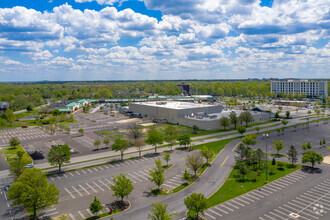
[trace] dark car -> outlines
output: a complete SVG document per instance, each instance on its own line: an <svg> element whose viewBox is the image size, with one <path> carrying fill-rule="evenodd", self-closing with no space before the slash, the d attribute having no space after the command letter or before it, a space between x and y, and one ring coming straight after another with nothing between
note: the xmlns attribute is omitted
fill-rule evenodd
<svg viewBox="0 0 330 220"><path fill-rule="evenodd" d="M27 128L29 127L25 125L23 126L21 127L23 128Z"/></svg>

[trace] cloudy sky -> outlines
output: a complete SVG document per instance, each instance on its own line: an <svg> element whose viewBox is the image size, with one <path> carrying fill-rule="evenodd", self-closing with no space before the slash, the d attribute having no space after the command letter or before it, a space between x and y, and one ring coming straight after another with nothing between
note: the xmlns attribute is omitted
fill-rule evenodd
<svg viewBox="0 0 330 220"><path fill-rule="evenodd" d="M124 80L179 79L220 79L284 77L311 78L330 78L330 4L329 0L0 0L0 81L70 80Z"/></svg>

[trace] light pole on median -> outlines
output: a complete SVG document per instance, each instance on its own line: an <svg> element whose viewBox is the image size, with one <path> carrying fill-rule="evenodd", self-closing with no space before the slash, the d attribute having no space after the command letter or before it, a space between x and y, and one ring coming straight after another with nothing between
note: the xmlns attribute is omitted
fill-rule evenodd
<svg viewBox="0 0 330 220"><path fill-rule="evenodd" d="M268 183L268 162L267 147L267 140L269 136L269 134L267 133L262 135L266 138L266 183Z"/></svg>

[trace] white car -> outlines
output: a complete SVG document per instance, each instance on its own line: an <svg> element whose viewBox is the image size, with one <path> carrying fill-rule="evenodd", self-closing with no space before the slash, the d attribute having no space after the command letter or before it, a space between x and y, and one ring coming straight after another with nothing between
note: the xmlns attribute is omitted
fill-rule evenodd
<svg viewBox="0 0 330 220"><path fill-rule="evenodd" d="M25 166L24 168L33 168L34 166L33 161L32 163Z"/></svg>

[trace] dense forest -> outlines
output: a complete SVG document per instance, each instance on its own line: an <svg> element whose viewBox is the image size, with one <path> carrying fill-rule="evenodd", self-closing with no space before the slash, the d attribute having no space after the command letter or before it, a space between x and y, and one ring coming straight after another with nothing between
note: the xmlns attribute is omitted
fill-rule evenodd
<svg viewBox="0 0 330 220"><path fill-rule="evenodd" d="M182 81L122 81L114 82L97 81L93 82L48 82L14 83L0 83L0 100L8 102L12 110L18 110L27 108L29 106L34 107L50 102L54 102L60 100L71 100L85 98L91 98L95 99L104 98L145 98L151 94L170 95L180 95L182 91L177 85ZM270 81L184 81L190 85L192 95L207 95L233 97L275 97L276 95L270 92Z"/></svg>

